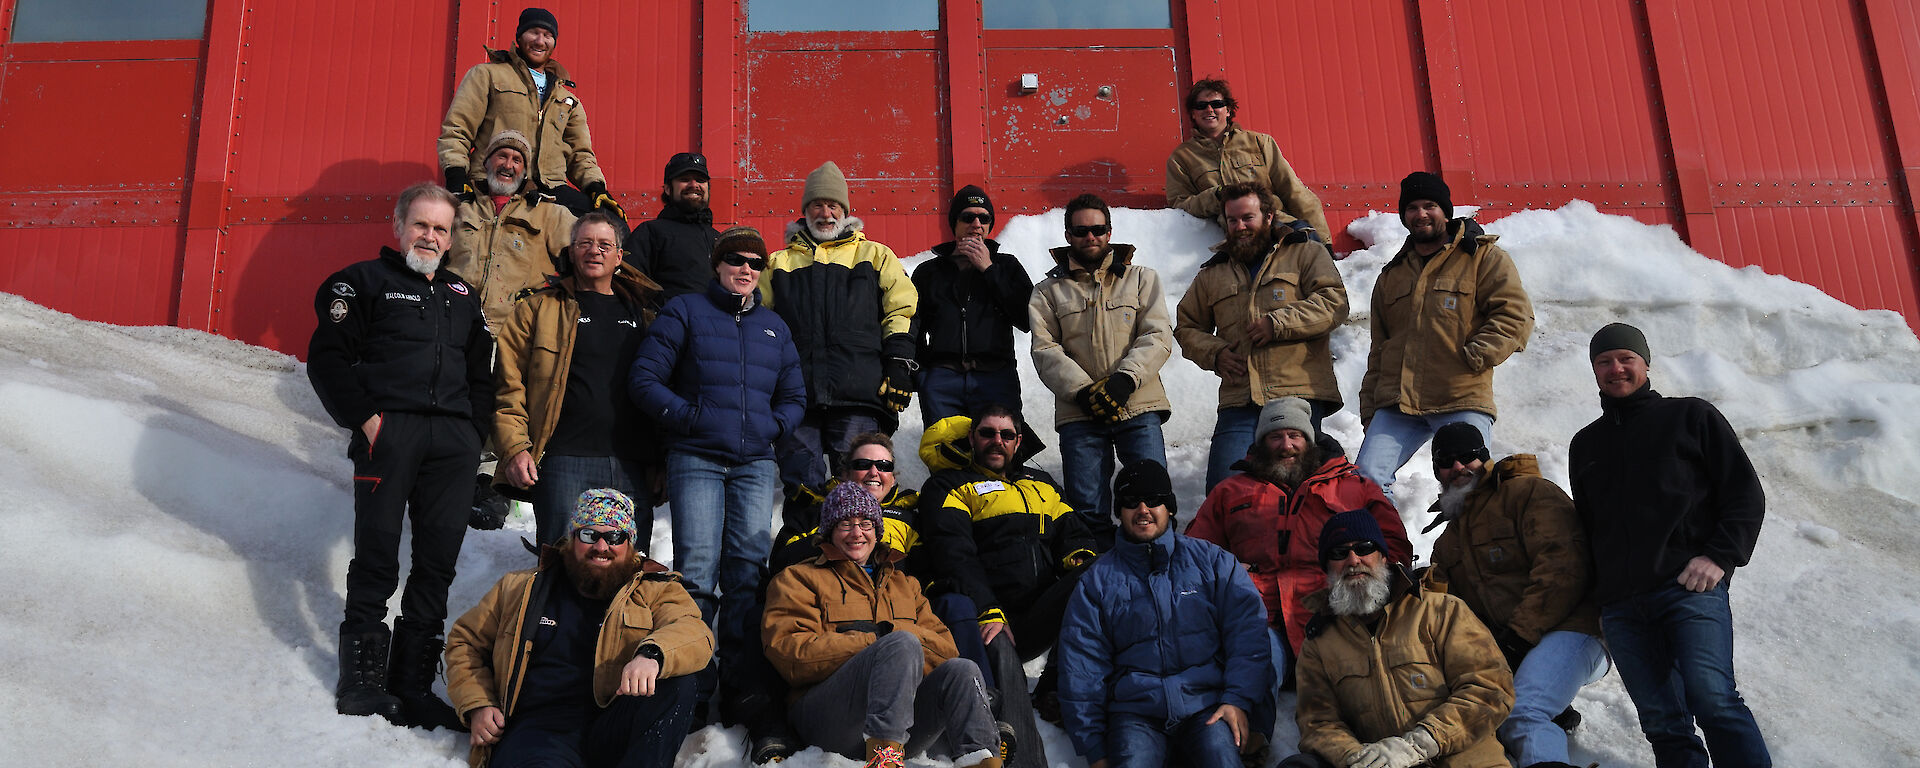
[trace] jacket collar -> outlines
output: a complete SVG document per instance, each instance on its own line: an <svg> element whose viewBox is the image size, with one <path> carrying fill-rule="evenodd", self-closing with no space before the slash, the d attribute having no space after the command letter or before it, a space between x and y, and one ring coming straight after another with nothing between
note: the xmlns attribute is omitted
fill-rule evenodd
<svg viewBox="0 0 1920 768"><path fill-rule="evenodd" d="M489 61L496 63L511 63L523 79L531 79L525 72L532 67L518 53L516 49L495 50L485 48ZM541 70L549 74L557 83L571 88L576 84L569 79L567 71L555 60L550 58L548 62Z"/></svg>
<svg viewBox="0 0 1920 768"><path fill-rule="evenodd" d="M1147 542L1135 542L1126 538L1123 532L1115 531L1114 546L1109 555L1116 557L1125 565L1136 570L1144 570L1149 573L1166 571L1182 537L1170 525L1167 531L1157 538Z"/></svg>
<svg viewBox="0 0 1920 768"><path fill-rule="evenodd" d="M452 274L447 268L451 253L444 253L431 280L415 271L406 263L406 254L389 246L381 246L381 260L413 279L417 279L423 282L442 283L449 283L461 280L459 276Z"/></svg>
<svg viewBox="0 0 1920 768"><path fill-rule="evenodd" d="M1603 414L1616 420L1635 413L1653 401L1661 398L1658 392L1653 389L1650 380L1639 389L1624 397L1615 398L1602 394L1600 397Z"/></svg>
<svg viewBox="0 0 1920 768"><path fill-rule="evenodd" d="M709 207L696 212L688 212L672 202L663 202L661 212L657 218L711 228L713 220L713 213Z"/></svg>
<svg viewBox="0 0 1920 768"><path fill-rule="evenodd" d="M1476 253L1481 246L1496 241L1499 236L1486 234L1481 225L1474 219L1462 217L1449 220L1447 243L1432 256L1427 258L1431 260L1440 258L1451 251L1456 250L1469 254ZM1413 245L1410 238L1389 263L1389 267L1414 257Z"/></svg>
<svg viewBox="0 0 1920 768"><path fill-rule="evenodd" d="M727 290L716 277L708 282L705 292L707 299L720 309L730 314L743 315L759 306L757 291L744 297Z"/></svg>
<svg viewBox="0 0 1920 768"><path fill-rule="evenodd" d="M1130 244L1114 243L1100 266L1115 278L1122 277L1135 254L1136 247ZM1062 246L1049 250L1057 266L1047 273L1048 277L1064 278L1071 279L1074 271L1085 271L1072 260L1072 246Z"/></svg>
<svg viewBox="0 0 1920 768"><path fill-rule="evenodd" d="M804 217L788 223L786 229L787 241L790 246L799 246L810 250L816 248L843 245L866 239L863 232L865 222L857 217L849 216L842 221L843 229L837 237L824 241L816 240L807 226Z"/></svg>

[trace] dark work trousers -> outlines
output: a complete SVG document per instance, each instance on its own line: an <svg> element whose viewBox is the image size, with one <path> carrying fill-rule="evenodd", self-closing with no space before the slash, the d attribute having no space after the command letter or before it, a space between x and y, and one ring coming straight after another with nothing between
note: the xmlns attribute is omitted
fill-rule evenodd
<svg viewBox="0 0 1920 768"><path fill-rule="evenodd" d="M348 566L343 632L364 632L385 621L387 602L399 583L398 551L403 520L411 518L413 532L410 569L401 606L401 615L419 626L442 630L448 613L447 596L466 529L481 441L470 419L461 416L387 413L371 445L357 430L348 448L354 463L355 517L353 558Z"/></svg>
<svg viewBox="0 0 1920 768"><path fill-rule="evenodd" d="M488 765L497 768L670 768L686 736L694 700L693 677L683 676L658 679L653 696L616 696L606 708L595 711L590 719L542 718L536 712L509 718L500 742L495 746Z"/></svg>

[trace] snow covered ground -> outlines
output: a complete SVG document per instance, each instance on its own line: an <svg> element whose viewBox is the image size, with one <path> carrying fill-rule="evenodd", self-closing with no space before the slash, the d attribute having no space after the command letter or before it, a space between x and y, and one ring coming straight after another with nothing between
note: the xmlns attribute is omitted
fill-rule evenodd
<svg viewBox="0 0 1920 768"><path fill-rule="evenodd" d="M464 765L465 735L411 731L333 714L330 694L351 516L344 434L327 420L294 358L194 331L94 325L0 294L0 484L10 496L0 513L0 684L2 763L24 765ZM1736 661L1742 687L1781 766L1920 765L1920 734L1912 726L1912 690L1920 680L1920 592L1908 575L1920 557L1920 343L1897 314L1854 310L1810 287L1751 269L1737 270L1689 251L1668 228L1650 227L1576 202L1556 211L1526 211L1486 225L1513 254L1534 301L1538 323L1530 346L1499 369L1493 453L1536 452L1548 477L1565 484L1567 439L1599 412L1584 350L1591 331L1615 319L1641 326L1653 347L1652 383L1666 395L1698 395L1716 403L1740 432L1769 490L1770 515L1752 563L1735 578ZM1217 381L1176 354L1162 374L1177 409L1166 428L1172 473L1187 511L1198 508ZM1116 242L1134 242L1176 302L1219 231L1176 211L1116 211ZM1405 237L1395 216L1377 213L1350 229L1369 247L1341 263L1354 315L1334 336L1338 371L1350 404L1365 366L1367 302L1374 276ZM1574 759L1615 768L1652 765L1616 675L1582 691ZM470 534L450 601L457 616L503 572L530 564L518 541L532 521L515 518L504 531ZM1000 239L1037 280L1050 266L1045 249L1062 243L1060 212L1010 220ZM710 728L689 738L680 755L685 766L742 766L744 731ZM1436 489L1424 450L1401 473L1402 512L1417 531ZM1051 423L1051 400L1027 366L1025 408L1041 426ZM1351 453L1362 437L1352 408L1326 422ZM1044 725L1054 765L1080 767L1059 730ZM811 749L787 762L794 768L853 764ZM903 449L902 483L919 483L926 471ZM910 409L898 437L912 446L922 429ZM664 516L656 527L655 552L670 552ZM1038 463L1057 472L1058 454L1048 451ZM1279 724L1282 743L1294 735L1290 719Z"/></svg>

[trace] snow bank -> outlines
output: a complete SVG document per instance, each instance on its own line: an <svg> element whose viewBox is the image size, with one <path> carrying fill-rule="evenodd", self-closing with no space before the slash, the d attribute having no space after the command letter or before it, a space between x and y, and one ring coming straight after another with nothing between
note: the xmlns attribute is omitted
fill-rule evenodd
<svg viewBox="0 0 1920 768"><path fill-rule="evenodd" d="M0 577L11 587L0 602L0 698L11 705L0 729L9 764L464 765L465 736L411 731L333 714L330 694L352 514L344 435L327 420L293 358L194 331L94 325L0 294L0 483L12 496L0 513ZM1556 211L1527 211L1485 225L1512 252L1536 306L1537 328L1527 349L1499 368L1493 453L1536 452L1548 477L1565 484L1567 439L1599 412L1584 351L1592 330L1618 319L1645 329L1653 350L1652 382L1665 394L1705 396L1739 429L1768 487L1771 513L1752 566L1740 570L1734 593L1740 682L1781 765L1884 765L1920 762L1920 740L1907 725L1911 689L1920 681L1920 598L1907 575L1920 558L1920 423L1920 343L1897 314L1854 310L1805 285L1695 255L1666 227L1650 227L1576 202ZM1373 214L1349 229L1368 247L1340 263L1354 314L1333 340L1348 408L1326 422L1351 454L1363 436L1351 404L1366 361L1368 299L1374 276L1406 236L1394 215ZM1186 510L1198 508L1217 381L1175 353L1162 374L1176 409L1166 428L1172 473ZM1219 230L1176 211L1115 210L1116 241L1135 243L1177 303ZM1612 675L1581 693L1575 760L1615 766L1652 765L1623 690ZM533 524L520 516L503 531L469 535L450 601L456 614L473 604L501 572L529 564L517 541ZM1009 220L999 239L1038 280L1052 266L1046 249L1063 244L1061 211ZM744 731L708 728L686 741L682 766L742 766ZM1436 490L1424 449L1401 473L1402 512L1417 529ZM1029 364L1022 367L1026 411L1044 428L1053 405ZM1042 724L1055 765L1079 767L1060 731ZM786 763L794 768L854 764L810 749ZM901 451L901 482L917 484L927 475L909 450ZM912 446L922 429L910 408L897 437ZM670 552L665 516L656 525L655 552ZM1045 452L1038 463L1057 472L1057 452Z"/></svg>

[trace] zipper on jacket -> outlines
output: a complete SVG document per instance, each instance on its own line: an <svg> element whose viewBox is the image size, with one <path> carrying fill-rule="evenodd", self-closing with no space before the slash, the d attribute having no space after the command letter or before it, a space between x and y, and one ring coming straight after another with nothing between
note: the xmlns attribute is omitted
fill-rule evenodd
<svg viewBox="0 0 1920 768"><path fill-rule="evenodd" d="M445 356L438 347L442 341L442 320L444 314L450 313L451 300L443 296L434 282L430 280L427 295L432 298L442 300L443 312L433 312L433 332L432 337L435 348L433 352L434 357L433 374L429 384L429 392L430 402L436 406L441 405L437 389ZM429 312L433 305L429 302Z"/></svg>
<svg viewBox="0 0 1920 768"><path fill-rule="evenodd" d="M736 447L737 455L743 457L748 455L746 437L750 421L748 402L748 348L746 330L744 326L744 313L736 313L732 316L736 325L736 337L738 348L740 387L740 428L737 434Z"/></svg>

